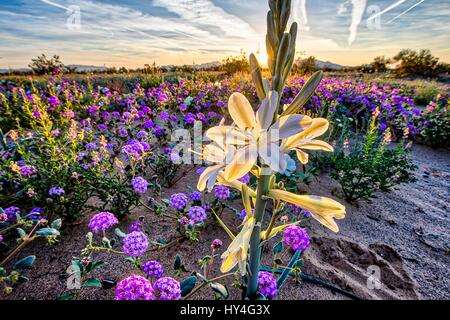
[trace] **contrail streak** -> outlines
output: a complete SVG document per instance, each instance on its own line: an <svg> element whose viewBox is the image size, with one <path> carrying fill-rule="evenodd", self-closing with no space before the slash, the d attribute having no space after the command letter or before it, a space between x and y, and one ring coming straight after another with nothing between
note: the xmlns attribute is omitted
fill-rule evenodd
<svg viewBox="0 0 450 320"><path fill-rule="evenodd" d="M367 19L367 21L370 21L382 15L387 12L392 10L393 9L397 7L403 3L407 1L408 0L401 0L394 3L387 8L372 16Z"/></svg>
<svg viewBox="0 0 450 320"><path fill-rule="evenodd" d="M422 0L420 1L409 8L403 12L392 19L385 24L389 24L399 18L413 9L417 6L424 2L426 0Z"/></svg>

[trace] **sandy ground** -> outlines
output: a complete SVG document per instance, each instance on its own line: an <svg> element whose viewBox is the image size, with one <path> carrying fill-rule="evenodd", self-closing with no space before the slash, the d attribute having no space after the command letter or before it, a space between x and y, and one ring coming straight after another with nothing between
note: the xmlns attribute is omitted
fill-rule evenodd
<svg viewBox="0 0 450 320"><path fill-rule="evenodd" d="M314 235L313 244L304 257L304 273L317 277L355 294L364 299L450 299L450 209L450 150L434 150L421 146L413 146L413 159L419 167L416 174L417 182L402 186L390 193L380 193L372 204L361 203L358 207L347 204L347 217L339 222L341 233L334 234L313 221L310 231ZM20 253L20 257L36 253L38 257L33 268L24 273L31 281L17 288L8 296L0 295L0 299L53 299L66 292L66 270L73 256L77 256L85 244L84 235L87 231L86 224L71 228L65 227L60 243L56 246L41 249L42 243L32 244ZM215 223L209 223L197 242L185 242L165 250L147 253L145 260L155 259L161 261L169 274L173 274L173 262L177 253L182 256L183 262L188 270L200 270L196 260L210 253L209 245L214 238L223 239L225 244L229 243L228 237ZM304 282L296 283L289 281L280 293L278 299L346 299L348 298L315 284ZM131 267L123 258L102 253L96 256L108 264L98 275L102 279L119 280L131 274ZM134 215L146 215L145 229L152 239L162 238L170 240L176 237L173 225L156 217L147 211L139 210ZM339 197L339 185L325 175L305 189L312 194ZM82 299L113 299L115 289L85 289L81 295ZM181 191L188 192L187 186L196 178L190 175L179 181L165 196ZM210 299L214 296L208 287L195 294L194 299ZM232 279L225 281L231 292L230 299L240 299L240 291L232 287ZM225 215L225 221L236 227L239 223L236 218ZM372 270L379 271L379 283L368 277ZM218 275L219 260L212 267L212 276ZM123 230L130 223L132 219L122 222ZM179 278L187 277L189 272Z"/></svg>

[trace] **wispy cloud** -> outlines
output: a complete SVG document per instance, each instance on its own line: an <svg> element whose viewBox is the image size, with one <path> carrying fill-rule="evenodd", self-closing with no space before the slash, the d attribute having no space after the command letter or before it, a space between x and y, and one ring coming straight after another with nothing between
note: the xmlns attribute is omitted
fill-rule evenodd
<svg viewBox="0 0 450 320"><path fill-rule="evenodd" d="M228 55L238 53L241 48L247 51L256 50L264 38L267 3L261 0L148 0L11 0L0 3L0 37L2 41L0 48L0 68L11 66L16 67L25 66L31 58L41 53L60 54L66 63L121 65L136 67L156 60L158 64L202 62L221 59ZM449 48L450 42L448 19L450 9L446 0L423 1L416 5L421 0L350 0L346 1L324 0L294 0L294 18L307 22L307 28L301 28L298 50L340 63L351 64L366 62L378 54L391 55L403 47L429 47L446 60L450 60ZM383 13L377 17L381 20L381 29L369 30L365 22L374 14L367 11L368 4L378 6ZM75 5L81 9L81 24L79 29L67 27L68 8ZM358 4L363 4L356 10Z"/></svg>

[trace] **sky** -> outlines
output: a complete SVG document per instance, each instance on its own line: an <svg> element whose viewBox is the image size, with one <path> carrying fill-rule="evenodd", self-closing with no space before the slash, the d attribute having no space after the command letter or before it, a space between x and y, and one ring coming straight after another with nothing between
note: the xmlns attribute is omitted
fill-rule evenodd
<svg viewBox="0 0 450 320"><path fill-rule="evenodd" d="M0 68L25 68L32 59L42 53L49 55L58 54L65 64L77 64L137 68L154 62L158 65L172 64L176 65L220 61L231 55L237 55L242 48L246 53L255 52L264 60L267 4L266 0L131 0L127 1L111 0L0 0ZM292 20L300 24L297 46L299 54L312 55L321 60L352 66L370 62L377 55L393 56L403 48L421 49L428 48L443 61L450 62L450 0L292 0Z"/></svg>

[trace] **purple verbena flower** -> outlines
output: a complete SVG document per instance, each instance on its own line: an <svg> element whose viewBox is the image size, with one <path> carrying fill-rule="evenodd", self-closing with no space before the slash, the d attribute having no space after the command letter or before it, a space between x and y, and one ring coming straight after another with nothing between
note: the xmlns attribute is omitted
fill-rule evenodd
<svg viewBox="0 0 450 320"><path fill-rule="evenodd" d="M129 256L136 257L138 257L144 254L147 249L149 244L148 241L147 236L143 233L139 231L134 231L133 233L127 234L123 240L124 241L123 248L124 252Z"/></svg>
<svg viewBox="0 0 450 320"><path fill-rule="evenodd" d="M153 293L154 291L150 281L141 276L133 275L127 278L122 280L117 284L115 294L115 300L155 300Z"/></svg>
<svg viewBox="0 0 450 320"><path fill-rule="evenodd" d="M178 210L183 210L186 206L188 202L188 197L183 193L179 193L171 195L170 200L170 206Z"/></svg>
<svg viewBox="0 0 450 320"><path fill-rule="evenodd" d="M190 192L189 196L192 201L201 201L202 199L202 193L197 191L195 191L191 193Z"/></svg>
<svg viewBox="0 0 450 320"><path fill-rule="evenodd" d="M147 191L149 183L143 178L139 176L132 179L131 183L133 188L135 192L140 193L144 193Z"/></svg>
<svg viewBox="0 0 450 320"><path fill-rule="evenodd" d="M118 224L118 220L115 216L115 215L109 212L100 212L92 217L89 222L88 227L95 233L99 232L100 230L104 231L108 229L116 224Z"/></svg>
<svg viewBox="0 0 450 320"><path fill-rule="evenodd" d="M5 209L4 208L4 213L6 214L8 222L16 222L17 220L17 216L19 215L20 217L20 210L18 207L12 206Z"/></svg>
<svg viewBox="0 0 450 320"><path fill-rule="evenodd" d="M272 273L264 271L260 271L258 275L258 279L259 293L263 295L270 299L273 299L277 294L278 289L277 288L277 284L276 280L272 274Z"/></svg>
<svg viewBox="0 0 450 320"><path fill-rule="evenodd" d="M28 219L33 220L40 220L45 218L44 214L43 216L44 210L44 209L40 207L34 207L30 212L28 216Z"/></svg>
<svg viewBox="0 0 450 320"><path fill-rule="evenodd" d="M223 201L229 199L230 195L230 190L228 187L224 186L216 186L215 188L214 186L213 192L214 194L218 199Z"/></svg>
<svg viewBox="0 0 450 320"><path fill-rule="evenodd" d="M193 223L194 224L201 223L205 221L207 217L205 209L201 207L197 206L194 206L189 209L188 214L189 217Z"/></svg>
<svg viewBox="0 0 450 320"><path fill-rule="evenodd" d="M158 279L155 283L153 287L154 291L154 295L157 299L162 300L179 300L181 297L181 288L179 282L172 278L168 277L165 277Z"/></svg>
<svg viewBox="0 0 450 320"><path fill-rule="evenodd" d="M142 267L143 272L150 278L159 279L163 274L164 270L162 266L159 262L155 261L149 261L145 263L144 263Z"/></svg>
<svg viewBox="0 0 450 320"><path fill-rule="evenodd" d="M306 231L298 226L294 225L288 227L284 230L283 237L283 241L285 245L290 247L293 250L301 250L303 251L307 249L310 245L310 238Z"/></svg>
<svg viewBox="0 0 450 320"><path fill-rule="evenodd" d="M250 181L250 176L247 174L245 175L239 179L237 180L245 184L248 184Z"/></svg>
<svg viewBox="0 0 450 320"><path fill-rule="evenodd" d="M61 197L65 192L63 188L57 187L52 187L49 191L49 193L48 191L49 196L57 196Z"/></svg>

